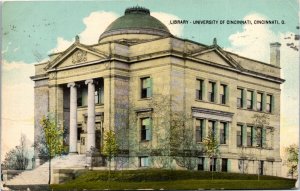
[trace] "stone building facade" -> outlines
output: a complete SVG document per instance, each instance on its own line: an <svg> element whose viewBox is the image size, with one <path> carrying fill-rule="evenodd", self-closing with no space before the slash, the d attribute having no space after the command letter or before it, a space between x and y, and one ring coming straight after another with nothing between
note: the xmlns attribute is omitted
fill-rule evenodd
<svg viewBox="0 0 300 191"><path fill-rule="evenodd" d="M165 25L150 15L150 10L140 7L127 8L124 15L113 22L99 38L98 44L87 45L81 44L79 38L65 51L49 55L50 61L35 65L35 76L31 77L35 84L35 142L42 132L39 122L43 115L52 113L56 116L57 124L65 130L64 142L70 153L86 154L92 147L100 152L103 147L104 134L110 130L115 131L120 153L115 159L116 168L150 168L161 167L178 169L186 167L185 163L190 163L189 169L225 171L247 173L257 173L280 176L281 170L280 145L280 86L284 81L280 76L280 43L270 44L270 63L265 63L240 56L224 50L218 46L216 38L210 46L173 36ZM184 121L182 127L189 129L190 135L179 140L185 142L188 146L177 145L181 155L176 157L172 154L171 143L176 137L171 133L172 123ZM213 131L219 145L219 155L214 159L209 159L203 150L203 140ZM268 122L261 126L254 122L255 116L265 116ZM39 154L36 148L35 155L38 164ZM176 119L171 118L173 113L179 114ZM187 162L180 162L180 158Z"/></svg>

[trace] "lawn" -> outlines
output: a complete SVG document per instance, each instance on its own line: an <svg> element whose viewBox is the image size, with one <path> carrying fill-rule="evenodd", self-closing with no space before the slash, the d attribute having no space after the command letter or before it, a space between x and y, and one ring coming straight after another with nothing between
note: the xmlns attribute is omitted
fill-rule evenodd
<svg viewBox="0 0 300 191"><path fill-rule="evenodd" d="M82 174L75 179L64 184L54 185L50 186L55 190L82 189L111 189L115 190L126 189L167 189L171 190L178 189L184 190L199 189L277 189L289 189L293 188L295 184L295 180L286 179L272 176L260 176L260 180L257 180L257 175L230 173L214 172L214 179L211 180L211 172L189 171L161 170L137 170L133 171L115 171L111 173L110 181L108 181L108 171L88 171Z"/></svg>

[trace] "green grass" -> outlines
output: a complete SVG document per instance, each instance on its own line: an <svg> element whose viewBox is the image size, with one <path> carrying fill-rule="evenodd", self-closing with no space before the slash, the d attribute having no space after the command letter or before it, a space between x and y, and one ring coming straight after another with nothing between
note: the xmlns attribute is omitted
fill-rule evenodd
<svg viewBox="0 0 300 191"><path fill-rule="evenodd" d="M218 189L288 189L293 188L295 184L295 180L286 179L272 176L260 176L259 182L257 179L257 175L253 175L232 173L228 173L214 172L214 180L211 180L211 172L168 170L137 170L133 171L112 171L110 181L108 181L108 171L87 171L75 179L66 183L57 185L52 185L52 188L56 190L79 189L111 189L115 190L124 189L167 189L186 189L184 190L193 189L209 189L213 188Z"/></svg>

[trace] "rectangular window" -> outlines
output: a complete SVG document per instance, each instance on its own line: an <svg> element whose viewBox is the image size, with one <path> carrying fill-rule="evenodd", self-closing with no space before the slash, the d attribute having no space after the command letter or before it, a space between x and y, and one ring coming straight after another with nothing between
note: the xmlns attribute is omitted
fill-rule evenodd
<svg viewBox="0 0 300 191"><path fill-rule="evenodd" d="M203 95L204 87L203 89L204 81L205 80L197 79L196 82L196 99L201 100L203 100Z"/></svg>
<svg viewBox="0 0 300 191"><path fill-rule="evenodd" d="M273 99L272 95L267 95L266 100L266 112L267 112L271 113L272 111L272 97Z"/></svg>
<svg viewBox="0 0 300 191"><path fill-rule="evenodd" d="M211 133L213 137L214 139L216 135L215 133L216 129L215 128L215 121L208 121L208 128Z"/></svg>
<svg viewBox="0 0 300 191"><path fill-rule="evenodd" d="M243 126L241 125L237 125L237 146L240 147L243 145Z"/></svg>
<svg viewBox="0 0 300 191"><path fill-rule="evenodd" d="M222 104L226 104L226 97L227 97L226 93L227 89L227 85L223 84L221 84L220 91L220 103Z"/></svg>
<svg viewBox="0 0 300 191"><path fill-rule="evenodd" d="M148 167L149 165L149 157L147 156L141 156L143 157L139 157L139 166L142 167Z"/></svg>
<svg viewBox="0 0 300 191"><path fill-rule="evenodd" d="M151 140L151 119L149 118L144 118L142 119L141 120L141 141L147 141Z"/></svg>
<svg viewBox="0 0 300 191"><path fill-rule="evenodd" d="M253 109L253 91L247 91L247 109Z"/></svg>
<svg viewBox="0 0 300 191"><path fill-rule="evenodd" d="M203 140L203 135L204 123L204 119L196 119L196 142L202 142Z"/></svg>
<svg viewBox="0 0 300 191"><path fill-rule="evenodd" d="M100 80L95 84L95 103L98 104L103 104L104 102L104 87L103 80L104 79Z"/></svg>
<svg viewBox="0 0 300 191"><path fill-rule="evenodd" d="M81 86L83 87L78 87L77 90L77 106L87 106L88 90L87 86Z"/></svg>
<svg viewBox="0 0 300 191"><path fill-rule="evenodd" d="M253 144L252 139L253 141L252 135L253 131L252 133L253 129L253 127L249 126L247 128L247 145L248 147L253 146Z"/></svg>
<svg viewBox="0 0 300 191"><path fill-rule="evenodd" d="M203 171L204 169L204 157L199 157L199 161L198 168L199 171Z"/></svg>
<svg viewBox="0 0 300 191"><path fill-rule="evenodd" d="M262 147L263 143L263 135L262 137L263 131L262 133L263 129L259 127L258 126L256 133L257 131L256 137L257 143L257 147Z"/></svg>
<svg viewBox="0 0 300 191"><path fill-rule="evenodd" d="M257 111L262 111L262 103L263 93L257 93Z"/></svg>
<svg viewBox="0 0 300 191"><path fill-rule="evenodd" d="M216 158L212 158L210 161L210 171L216 171L216 167L217 159Z"/></svg>
<svg viewBox="0 0 300 191"><path fill-rule="evenodd" d="M262 175L264 174L264 161L259 161L259 174Z"/></svg>
<svg viewBox="0 0 300 191"><path fill-rule="evenodd" d="M222 161L222 167L221 171L223 172L227 172L228 170L228 165L227 167L228 161L228 159L223 158Z"/></svg>
<svg viewBox="0 0 300 191"><path fill-rule="evenodd" d="M245 161L246 160L240 159L238 161L238 168L241 173L245 173Z"/></svg>
<svg viewBox="0 0 300 191"><path fill-rule="evenodd" d="M239 89L238 87L237 92L237 106L238 108L242 108L243 106L243 89Z"/></svg>
<svg viewBox="0 0 300 191"><path fill-rule="evenodd" d="M152 96L151 80L151 78L149 77L144 77L146 78L141 78L141 98L148 98Z"/></svg>
<svg viewBox="0 0 300 191"><path fill-rule="evenodd" d="M209 82L208 95L208 100L211 102L215 102L215 87L216 83L214 82Z"/></svg>
<svg viewBox="0 0 300 191"><path fill-rule="evenodd" d="M81 133L83 133L82 124L77 124L77 141L81 141L80 140Z"/></svg>
<svg viewBox="0 0 300 191"><path fill-rule="evenodd" d="M227 134L226 135L227 129L227 123L225 122L220 122L220 144L226 144Z"/></svg>

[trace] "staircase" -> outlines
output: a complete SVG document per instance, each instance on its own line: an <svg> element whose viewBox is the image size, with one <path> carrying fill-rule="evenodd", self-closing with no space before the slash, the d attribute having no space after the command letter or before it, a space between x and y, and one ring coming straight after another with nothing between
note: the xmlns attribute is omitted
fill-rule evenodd
<svg viewBox="0 0 300 191"><path fill-rule="evenodd" d="M23 172L11 179L6 182L6 185L25 185L48 184L49 174L49 161L34 169L26 171ZM84 168L86 165L86 155L65 155L67 156L63 156L57 157L51 160L51 169L72 168Z"/></svg>

